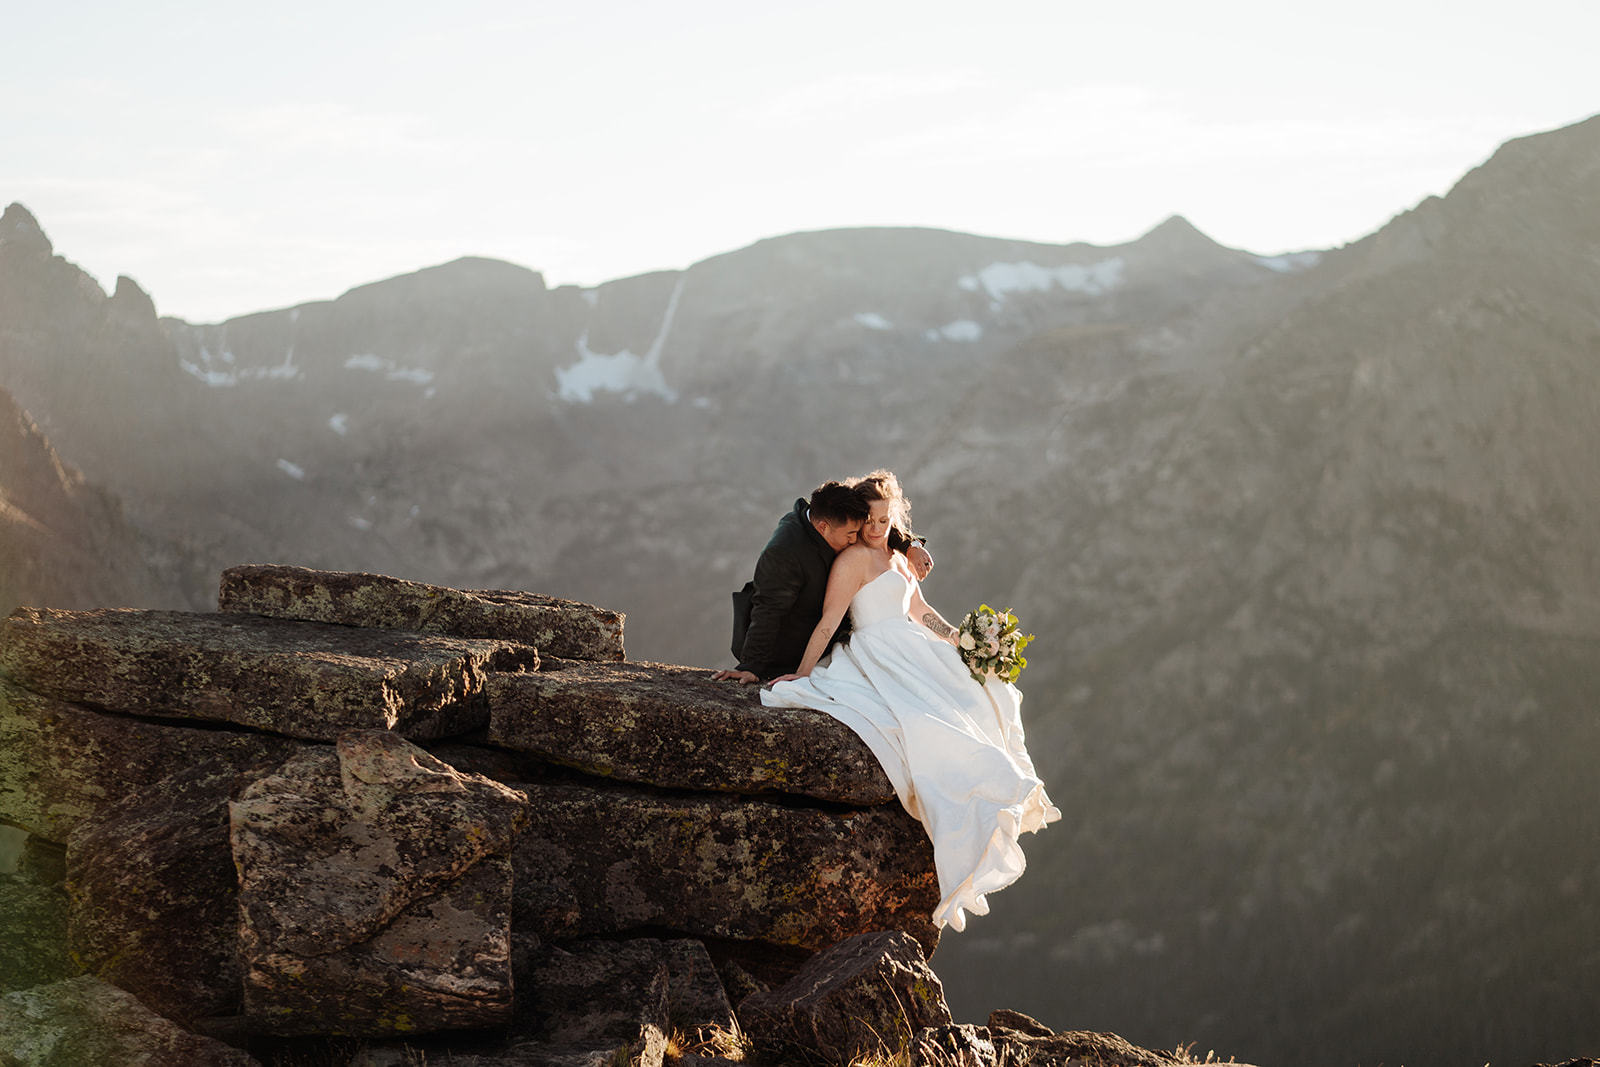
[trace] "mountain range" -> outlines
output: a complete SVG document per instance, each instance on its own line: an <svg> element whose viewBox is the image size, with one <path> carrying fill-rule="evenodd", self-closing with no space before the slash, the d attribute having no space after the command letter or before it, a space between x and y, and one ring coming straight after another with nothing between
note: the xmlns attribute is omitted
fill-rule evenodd
<svg viewBox="0 0 1600 1067"><path fill-rule="evenodd" d="M1029 843L1030 872L934 958L958 1018L1009 1004L1056 1026L1115 1031L1148 1048L1198 1041L1261 1063L1523 1063L1600 1050L1600 782L1592 770L1600 739L1600 302L1600 118L1510 142L1452 188L1343 248L1268 258L1220 246L1177 217L1125 246L1045 245L929 230L840 230L777 237L691 266L580 289L503 262L466 258L305 305L203 325L162 318L136 282L121 277L111 295L60 255L22 205L0 218L0 384L14 396L0 460L0 604L205 606L221 568L250 561L381 572L462 588L526 588L624 611L629 658L725 666L730 600L781 513L819 481L887 465L900 473L938 562L926 595L949 616L985 602L1013 607L1036 637L1023 681L1031 750L1067 819Z"/></svg>

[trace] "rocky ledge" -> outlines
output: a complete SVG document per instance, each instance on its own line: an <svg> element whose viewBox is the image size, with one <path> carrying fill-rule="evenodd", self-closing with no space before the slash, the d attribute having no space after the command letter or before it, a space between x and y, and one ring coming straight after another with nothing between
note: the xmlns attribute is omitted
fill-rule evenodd
<svg viewBox="0 0 1600 1067"><path fill-rule="evenodd" d="M0 821L29 834L16 874L0 874L0 1059L9 1064L244 1064L302 1059L379 1067L436 1060L468 1065L850 1062L870 1055L935 1065L1180 1063L1100 1034L1055 1034L1026 1017L1000 1012L985 1026L953 1024L929 960L939 938L928 917L938 898L930 846L862 742L826 714L762 708L756 690L712 682L709 670L625 661L619 613L518 592L452 590L381 576L250 565L223 574L219 614L21 608L0 624Z"/></svg>

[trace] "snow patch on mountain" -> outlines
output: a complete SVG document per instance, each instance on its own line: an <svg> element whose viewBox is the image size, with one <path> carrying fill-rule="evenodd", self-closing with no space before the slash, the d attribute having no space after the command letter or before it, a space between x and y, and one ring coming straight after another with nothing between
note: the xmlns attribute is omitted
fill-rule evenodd
<svg viewBox="0 0 1600 1067"><path fill-rule="evenodd" d="M616 393L630 400L642 394L658 395L669 403L676 402L677 394L666 382L659 365L661 353L672 324L685 280L681 276L673 289L656 336L646 354L641 357L627 349L614 353L596 353L588 347L588 330L579 337L576 346L580 359L570 366L556 368L559 398L569 402L591 404L595 394L602 391Z"/></svg>
<svg viewBox="0 0 1600 1067"><path fill-rule="evenodd" d="M1256 261L1261 265L1279 273L1290 273L1315 267L1321 260L1322 254L1316 250L1303 252L1282 254L1274 256L1256 256Z"/></svg>
<svg viewBox="0 0 1600 1067"><path fill-rule="evenodd" d="M347 358L344 364L344 368L382 372L389 381L407 381L420 385L427 385L435 379L434 372L421 368L406 367L398 364L394 361L371 354L357 354Z"/></svg>
<svg viewBox="0 0 1600 1067"><path fill-rule="evenodd" d="M296 480L303 480L305 476L305 470L300 466L286 459L280 458L276 461L277 468Z"/></svg>
<svg viewBox="0 0 1600 1067"><path fill-rule="evenodd" d="M975 342L983 336L983 327L973 320L963 319L953 321L939 328L926 331L925 337L931 341L947 340L962 342Z"/></svg>
<svg viewBox="0 0 1600 1067"><path fill-rule="evenodd" d="M205 346L200 346L198 362L180 358L180 368L212 388L235 386L247 380L273 380L288 381L303 377L303 371L293 361L293 346L289 348L282 363L263 367L237 367L235 354L226 349L214 356Z"/></svg>
<svg viewBox="0 0 1600 1067"><path fill-rule="evenodd" d="M1124 262L1120 256L1089 264L1068 264L1053 268L1043 267L1028 261L1009 263L995 262L972 275L962 276L956 284L964 290L975 292L982 288L996 304L1002 302L1012 293L1043 292L1057 287L1090 295L1100 295L1122 285Z"/></svg>
<svg viewBox="0 0 1600 1067"><path fill-rule="evenodd" d="M874 312L864 312L854 315L854 321L860 325L873 330L887 330L892 329L892 324L881 314Z"/></svg>
<svg viewBox="0 0 1600 1067"><path fill-rule="evenodd" d="M348 417L343 413L336 413L329 420L329 426L333 431L341 436L348 435Z"/></svg>

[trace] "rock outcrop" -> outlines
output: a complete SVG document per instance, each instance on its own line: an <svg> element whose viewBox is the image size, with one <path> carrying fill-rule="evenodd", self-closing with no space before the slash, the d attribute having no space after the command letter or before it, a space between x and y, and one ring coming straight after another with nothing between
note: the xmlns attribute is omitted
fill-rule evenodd
<svg viewBox="0 0 1600 1067"><path fill-rule="evenodd" d="M248 566L224 576L222 614L18 608L0 627L0 821L31 834L27 871L7 876L0 928L18 949L0 972L10 1019L35 1030L119 1028L169 1055L192 1038L194 1062L223 1062L253 1041L339 1034L378 1042L463 1031L483 1062L579 1061L624 1050L632 1063L660 1064L669 1037L735 1033L735 1004L751 991L787 981L816 953L861 934L884 930L919 967L938 942L928 917L938 895L930 847L861 742L828 716L762 709L754 690L713 684L704 670L622 662L621 617L586 605L523 594L452 591L376 576Z"/></svg>
<svg viewBox="0 0 1600 1067"><path fill-rule="evenodd" d="M318 1042L317 1062L345 1062L336 1041L358 1041L360 1067L395 1067L436 1058L467 1067L755 1063L770 1067L898 1056L915 1065L1175 1063L1105 1035L1060 1035L1011 1012L982 1027L955 1025L928 960L939 941L929 915L939 899L931 846L861 741L829 716L761 707L756 690L712 681L704 669L622 661L622 617L582 604L525 594L451 590L377 576L251 566L224 575L221 614L20 608L0 624L0 822L28 832L17 873L0 875L0 1063L136 1063L243 1067L289 1042Z"/></svg>

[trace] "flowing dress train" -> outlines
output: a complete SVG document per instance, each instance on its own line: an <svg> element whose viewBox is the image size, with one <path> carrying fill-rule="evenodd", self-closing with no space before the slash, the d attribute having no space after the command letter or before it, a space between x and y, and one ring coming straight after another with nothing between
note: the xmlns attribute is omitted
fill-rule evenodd
<svg viewBox="0 0 1600 1067"><path fill-rule="evenodd" d="M907 811L924 825L934 849L941 899L932 920L963 931L967 912L982 916L990 911L985 895L1008 886L1024 873L1025 860L1018 838L1059 819L1026 749L1020 711L1022 693L1012 684L992 679L981 685L972 678L958 651L909 618L913 579L892 568L860 589L851 601L852 635L806 678L777 683L760 693L765 706L820 709L846 724L874 751Z"/></svg>

